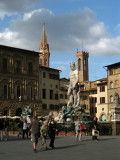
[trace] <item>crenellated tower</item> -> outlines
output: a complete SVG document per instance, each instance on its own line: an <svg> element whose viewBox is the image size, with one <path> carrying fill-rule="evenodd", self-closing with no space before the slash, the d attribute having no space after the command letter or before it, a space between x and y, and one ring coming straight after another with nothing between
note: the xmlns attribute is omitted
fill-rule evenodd
<svg viewBox="0 0 120 160"><path fill-rule="evenodd" d="M49 48L49 44L47 43L47 39L45 31L45 26L43 26L43 31L40 45L39 50L40 54L39 55L39 64L46 67L49 67L49 59L50 55Z"/></svg>
<svg viewBox="0 0 120 160"><path fill-rule="evenodd" d="M88 61L89 53L82 51L80 52L76 52L76 58L77 64L77 68L79 75L79 82L88 81L89 79L88 65Z"/></svg>

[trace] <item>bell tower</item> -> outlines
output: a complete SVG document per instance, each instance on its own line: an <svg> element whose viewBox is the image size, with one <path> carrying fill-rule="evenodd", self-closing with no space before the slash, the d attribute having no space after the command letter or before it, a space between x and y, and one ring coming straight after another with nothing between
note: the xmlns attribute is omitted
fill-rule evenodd
<svg viewBox="0 0 120 160"><path fill-rule="evenodd" d="M39 64L46 67L49 67L49 59L50 55L49 48L49 44L47 43L47 39L45 31L45 24L43 27L43 31L40 45L39 50L39 54L40 52L39 57Z"/></svg>
<svg viewBox="0 0 120 160"><path fill-rule="evenodd" d="M89 80L89 76L88 73L89 75L88 68L88 61L89 53L83 51L79 52L81 51L78 52L77 50L76 55L76 59L77 63L76 61L77 67L79 78L79 82L88 81Z"/></svg>

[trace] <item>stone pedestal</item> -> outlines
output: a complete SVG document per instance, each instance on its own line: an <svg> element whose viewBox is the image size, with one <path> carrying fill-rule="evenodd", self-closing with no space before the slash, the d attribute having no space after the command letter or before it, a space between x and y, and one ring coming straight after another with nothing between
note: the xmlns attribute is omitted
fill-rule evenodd
<svg viewBox="0 0 120 160"><path fill-rule="evenodd" d="M112 135L116 136L114 135L120 135L120 105L118 105L116 106L111 107L112 117L112 121L111 119L112 125Z"/></svg>
<svg viewBox="0 0 120 160"><path fill-rule="evenodd" d="M112 117L112 121L120 121L120 106L119 105L117 106L113 106L111 107Z"/></svg>
<svg viewBox="0 0 120 160"><path fill-rule="evenodd" d="M114 122L116 121L112 122L112 134L113 136L120 135L120 121Z"/></svg>

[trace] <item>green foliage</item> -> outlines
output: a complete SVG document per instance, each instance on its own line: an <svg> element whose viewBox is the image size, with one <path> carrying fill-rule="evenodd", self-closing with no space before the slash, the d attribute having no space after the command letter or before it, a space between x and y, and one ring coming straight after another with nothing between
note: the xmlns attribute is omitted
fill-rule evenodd
<svg viewBox="0 0 120 160"><path fill-rule="evenodd" d="M68 124L68 125L64 123L57 123L57 126L58 132L74 132L75 130L75 124L73 123Z"/></svg>
<svg viewBox="0 0 120 160"><path fill-rule="evenodd" d="M99 121L98 125L98 129L100 133L100 135L112 135L112 124L108 123L100 123ZM57 123L57 126L58 132L74 132L75 130L75 124L74 123L68 124L70 125L65 125L65 123ZM86 123L86 132L92 132L92 124L90 123Z"/></svg>
<svg viewBox="0 0 120 160"><path fill-rule="evenodd" d="M112 135L112 124L108 123L98 123L98 129L101 135Z"/></svg>
<svg viewBox="0 0 120 160"><path fill-rule="evenodd" d="M16 121L14 119L13 121L9 121L9 131L18 131L18 125Z"/></svg>

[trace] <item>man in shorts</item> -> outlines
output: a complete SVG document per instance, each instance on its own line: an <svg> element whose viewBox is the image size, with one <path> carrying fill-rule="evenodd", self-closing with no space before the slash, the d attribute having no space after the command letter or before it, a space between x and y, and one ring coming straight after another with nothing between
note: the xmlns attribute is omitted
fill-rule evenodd
<svg viewBox="0 0 120 160"><path fill-rule="evenodd" d="M33 144L33 150L36 154L37 151L36 148L38 141L40 129L40 125L38 121L36 116L34 116L30 126L31 126L31 140Z"/></svg>

